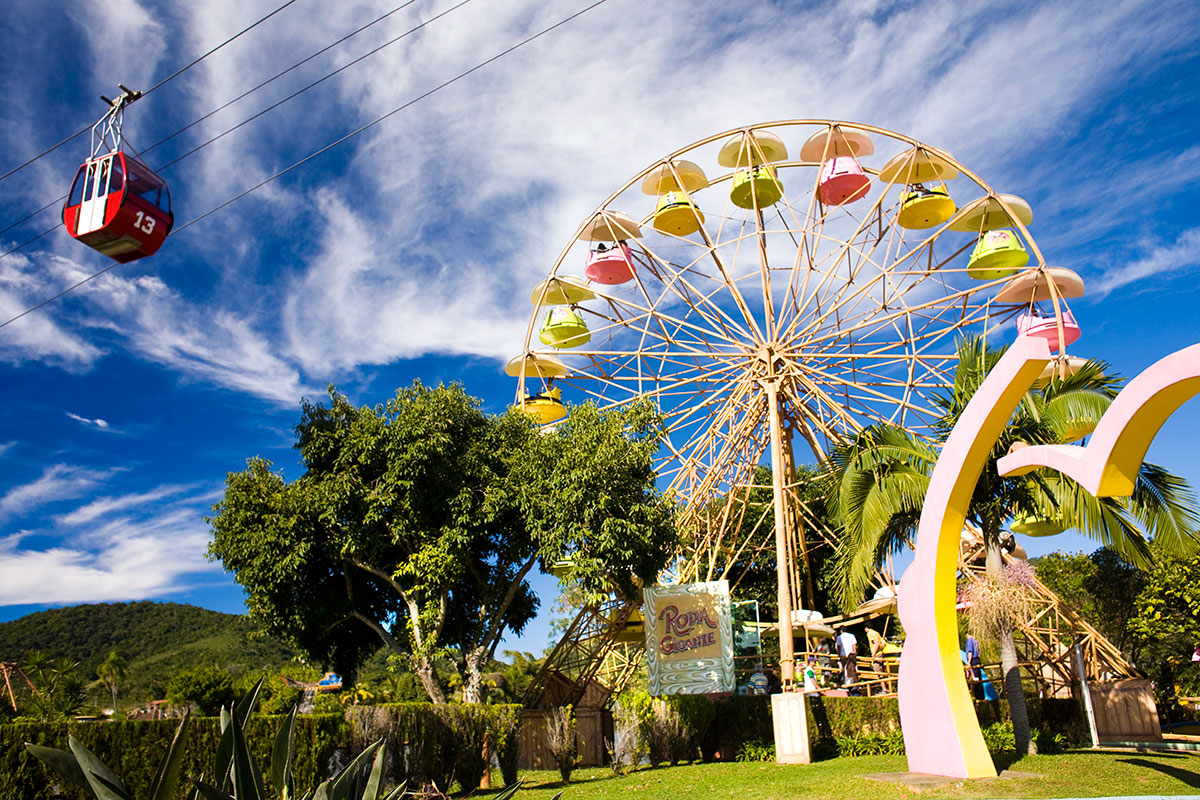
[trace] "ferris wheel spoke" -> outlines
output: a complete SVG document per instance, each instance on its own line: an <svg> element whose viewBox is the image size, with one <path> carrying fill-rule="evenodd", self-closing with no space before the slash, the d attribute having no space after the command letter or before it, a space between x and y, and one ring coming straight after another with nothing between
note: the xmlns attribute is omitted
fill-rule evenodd
<svg viewBox="0 0 1200 800"><path fill-rule="evenodd" d="M713 289L707 293L699 289L686 275L695 274L692 268L675 268L671 262L662 259L647 249L658 264L671 273L671 280L663 280L663 292L659 299L672 292L709 323L719 325L726 337L739 337L743 340L754 339L754 334L724 309L712 301L712 297L726 290L727 277L723 275L718 280L701 276L713 283Z"/></svg>

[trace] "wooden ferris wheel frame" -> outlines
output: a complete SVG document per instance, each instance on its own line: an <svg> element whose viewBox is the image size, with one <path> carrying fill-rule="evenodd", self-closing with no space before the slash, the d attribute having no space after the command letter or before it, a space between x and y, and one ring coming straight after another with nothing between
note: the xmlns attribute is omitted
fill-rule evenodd
<svg viewBox="0 0 1200 800"><path fill-rule="evenodd" d="M589 323L591 342L568 350L537 346L536 333L553 280L542 282L526 332L524 354L563 359L571 374L555 379L602 406L619 406L649 396L665 415L668 434L658 475L680 506L680 526L694 538L674 570L676 580L722 579L747 548L776 555L780 620L790 620L802 594L799 561L808 566L809 528L825 543L833 540L798 496L793 441L802 439L820 462L830 447L875 421L896 423L921 433L936 416L929 395L953 381L953 337L967 329L989 331L1014 318L1025 306L995 303L994 295L1010 278L979 281L967 278L965 252L973 242L961 237L963 213L922 231L903 228L896 221L908 184L895 179L897 171L911 177L918 159L949 166L979 191L972 202L998 208L1029 249L1030 267L1044 274L1062 345L1064 302L1023 219L1029 209L998 193L947 152L881 127L832 120L800 119L757 124L714 134L673 152L630 178L580 224L548 275L563 278L600 214L647 203L634 187L671 182L695 212L697 231L680 236L651 231L631 240L635 276L627 284L590 286L595 300L573 306ZM745 168L735 168L699 184L691 161L720 142L743 136L742 152L754 156L757 132L788 133L797 128L826 132L821 160L781 160L771 163L781 182L801 188L769 206L742 210L727 199L719 216L710 198ZM871 182L870 192L852 205L825 205L818 199L818 177L806 182L795 177L818 171L844 130L857 138L875 136L901 148L883 167L859 163ZM728 538L735 517L740 530L746 515L729 500L752 487L754 469L770 453L774 525L733 546ZM544 380L531 374L528 356L521 361L517 400L524 403L527 382ZM783 681L792 679L792 657L787 636L781 637ZM985 214L979 218L979 234L990 227ZM639 221L647 228L655 218L652 212Z"/></svg>

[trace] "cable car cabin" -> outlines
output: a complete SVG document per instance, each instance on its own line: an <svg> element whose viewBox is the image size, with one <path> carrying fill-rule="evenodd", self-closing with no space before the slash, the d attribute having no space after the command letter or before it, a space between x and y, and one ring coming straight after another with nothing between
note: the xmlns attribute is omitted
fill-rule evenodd
<svg viewBox="0 0 1200 800"><path fill-rule="evenodd" d="M79 168L63 211L63 221L70 235L118 262L124 263L154 254L160 247L173 226L174 217L171 211L169 189L162 179L134 156L118 151L90 159Z"/></svg>
<svg viewBox="0 0 1200 800"><path fill-rule="evenodd" d="M1052 354L1058 352L1060 344L1058 326L1055 316L1048 317L1040 316L1034 308L1035 313L1019 315L1017 321L1018 335L1041 338L1045 339L1049 343ZM1081 335L1081 328L1069 310L1064 309L1061 316L1063 332L1063 345L1067 346L1078 340Z"/></svg>

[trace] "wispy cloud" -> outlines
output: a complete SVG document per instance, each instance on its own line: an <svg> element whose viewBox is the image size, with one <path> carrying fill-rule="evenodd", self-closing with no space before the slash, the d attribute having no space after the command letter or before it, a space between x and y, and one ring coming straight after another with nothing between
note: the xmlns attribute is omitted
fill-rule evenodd
<svg viewBox="0 0 1200 800"><path fill-rule="evenodd" d="M68 411L65 411L66 416L83 424L101 430L112 432L118 432L114 429L112 429L107 421L99 418L91 419L78 415Z"/></svg>
<svg viewBox="0 0 1200 800"><path fill-rule="evenodd" d="M178 509L146 521L115 520L89 536L87 549L73 544L34 550L19 548L20 539L12 536L0 540L0 605L23 604L66 604L144 599L165 596L182 589L196 576L219 572L219 567L207 561L205 554L209 536L207 530L193 511Z"/></svg>
<svg viewBox="0 0 1200 800"><path fill-rule="evenodd" d="M1161 290L1163 282L1200 268L1200 226L1184 230L1172 243L1157 243L1144 240L1136 251L1145 252L1144 256L1125 263L1118 263L1111 266L1103 273L1103 277L1089 287L1090 296L1099 299L1118 289L1140 284L1144 290ZM1151 281L1150 277L1160 279Z"/></svg>
<svg viewBox="0 0 1200 800"><path fill-rule="evenodd" d="M18 512L26 512L54 502L76 498L90 491L113 473L113 470L102 471L64 464L56 464L45 469L42 475L34 481L16 486L0 497L0 515L10 516Z"/></svg>
<svg viewBox="0 0 1200 800"><path fill-rule="evenodd" d="M151 505L164 498L179 494L191 488L187 486L162 486L147 492L129 494L113 497L103 497L92 501L83 506L68 513L56 516L55 520L61 524L74 526L88 523L117 511Z"/></svg>

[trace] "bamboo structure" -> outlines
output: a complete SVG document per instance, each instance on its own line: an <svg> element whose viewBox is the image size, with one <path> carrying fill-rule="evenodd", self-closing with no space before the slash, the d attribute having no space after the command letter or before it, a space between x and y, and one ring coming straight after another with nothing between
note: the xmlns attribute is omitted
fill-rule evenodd
<svg viewBox="0 0 1200 800"><path fill-rule="evenodd" d="M1079 679L1073 660L1072 650L1075 644L1080 644L1087 677L1090 682L1097 682L1140 677L1135 667L1127 661L1121 651L1096 629L1069 608L1047 587L1035 578L1032 585L1025 589L1028 613L1015 625L1014 636L1022 669L1045 697L1070 697ZM985 546L978 530L970 529L964 531L960 552L959 575L963 585L987 579L984 561ZM1006 552L1003 559L1008 564L1018 557Z"/></svg>

